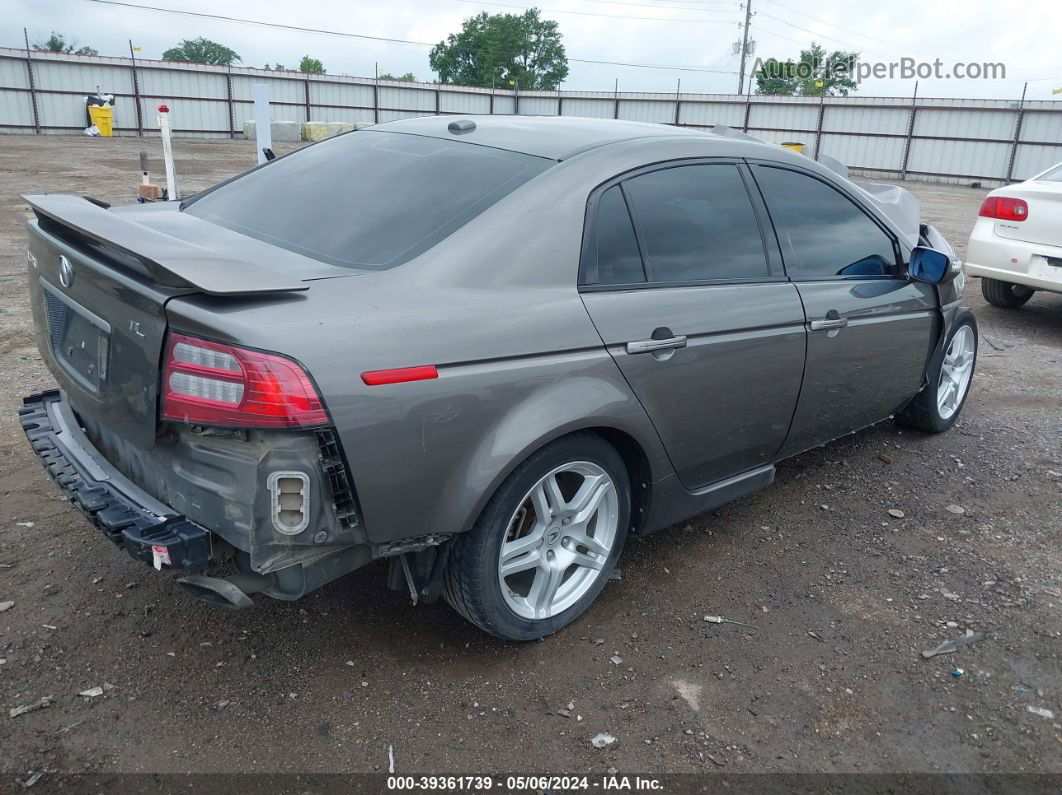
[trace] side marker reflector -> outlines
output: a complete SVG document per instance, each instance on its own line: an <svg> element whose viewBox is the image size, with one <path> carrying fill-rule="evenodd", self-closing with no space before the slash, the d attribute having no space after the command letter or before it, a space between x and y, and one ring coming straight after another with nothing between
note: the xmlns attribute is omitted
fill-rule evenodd
<svg viewBox="0 0 1062 795"><path fill-rule="evenodd" d="M434 379L438 378L438 370L434 365L411 367L366 372L362 373L361 377L364 383L371 386Z"/></svg>

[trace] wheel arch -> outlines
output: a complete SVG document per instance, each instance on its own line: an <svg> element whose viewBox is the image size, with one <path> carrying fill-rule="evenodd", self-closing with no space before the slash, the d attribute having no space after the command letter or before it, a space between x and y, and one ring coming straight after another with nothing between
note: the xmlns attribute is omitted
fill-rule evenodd
<svg viewBox="0 0 1062 795"><path fill-rule="evenodd" d="M592 433L603 439L617 451L624 462L631 486L630 534L636 534L641 531L649 514L653 483L671 473L670 464L655 431L638 403L638 410L645 419L644 424L628 422L625 417L593 415L571 419L534 436L527 436L520 445L505 445L513 452L505 457L504 465L494 467L491 475L478 480L476 487L479 495L458 520L456 532L466 531L472 526L505 479L535 452L563 438L578 433ZM506 435L496 431L489 435L477 458L481 464L496 456L498 440ZM514 418L505 423L516 428L520 423ZM469 471L484 474L480 467L474 464Z"/></svg>

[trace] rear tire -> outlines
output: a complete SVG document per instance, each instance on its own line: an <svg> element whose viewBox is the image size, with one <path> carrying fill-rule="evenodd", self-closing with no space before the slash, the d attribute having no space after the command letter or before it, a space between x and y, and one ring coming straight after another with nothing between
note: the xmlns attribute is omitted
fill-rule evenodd
<svg viewBox="0 0 1062 795"><path fill-rule="evenodd" d="M553 634L579 617L601 592L612 573L623 546L629 522L630 502L629 478L621 456L608 442L593 433L581 432L561 438L533 454L505 479L470 530L454 540L442 590L450 605L477 627L499 638L517 641L534 640Z"/></svg>
<svg viewBox="0 0 1062 795"><path fill-rule="evenodd" d="M982 277L981 282L982 293L985 300L992 305L1005 308L1019 308L1029 301L1035 290L1026 286L989 278Z"/></svg>
<svg viewBox="0 0 1062 795"><path fill-rule="evenodd" d="M968 396L975 368L978 345L977 323L972 313L964 310L956 319L940 352L936 355L927 372L927 385L897 417L897 421L904 426L930 433L941 433L951 428L957 420Z"/></svg>

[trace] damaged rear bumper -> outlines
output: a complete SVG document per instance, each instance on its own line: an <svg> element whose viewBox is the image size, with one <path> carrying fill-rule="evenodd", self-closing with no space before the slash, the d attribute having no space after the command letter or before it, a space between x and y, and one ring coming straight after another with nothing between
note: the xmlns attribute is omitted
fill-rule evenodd
<svg viewBox="0 0 1062 795"><path fill-rule="evenodd" d="M154 499L116 470L91 444L59 391L54 390L24 398L19 419L34 451L49 474L70 500L109 540L122 547L134 558L160 569L175 569L197 572L207 569L211 558L211 536L208 531Z"/></svg>

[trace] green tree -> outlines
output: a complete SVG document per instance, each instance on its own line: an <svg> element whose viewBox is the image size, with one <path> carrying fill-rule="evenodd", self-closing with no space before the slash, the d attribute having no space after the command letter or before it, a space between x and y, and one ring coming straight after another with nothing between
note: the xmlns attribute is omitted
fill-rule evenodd
<svg viewBox="0 0 1062 795"><path fill-rule="evenodd" d="M552 90L558 87L569 72L566 56L557 22L540 18L538 9L531 9L521 14L489 14L484 12L464 21L461 32L451 35L430 50L429 65L439 76L440 82L487 87L494 85L508 87L512 85L527 90L535 89Z"/></svg>
<svg viewBox="0 0 1062 795"><path fill-rule="evenodd" d="M163 52L161 60L186 62L213 65L230 66L242 60L236 52L226 46L203 37L189 40L184 40L178 45Z"/></svg>
<svg viewBox="0 0 1062 795"><path fill-rule="evenodd" d="M308 54L301 58L299 65L299 71L306 73L317 74L324 74L326 71L320 59L310 57Z"/></svg>
<svg viewBox="0 0 1062 795"><path fill-rule="evenodd" d="M756 94L815 96L847 96L850 91L858 90L858 85L852 77L860 54L856 52L835 51L830 53L814 41L810 48L802 51L798 61L788 60L783 62L773 57L759 63L755 72Z"/></svg>
<svg viewBox="0 0 1062 795"><path fill-rule="evenodd" d="M98 50L87 46L77 47L76 40L66 41L64 36L56 31L52 31L48 39L34 41L33 46L36 49L67 54L71 53L81 55L98 55Z"/></svg>
<svg viewBox="0 0 1062 795"><path fill-rule="evenodd" d="M401 75L396 76L388 72L379 74L379 79L384 80L412 82L416 82L416 76L411 72L407 72Z"/></svg>

